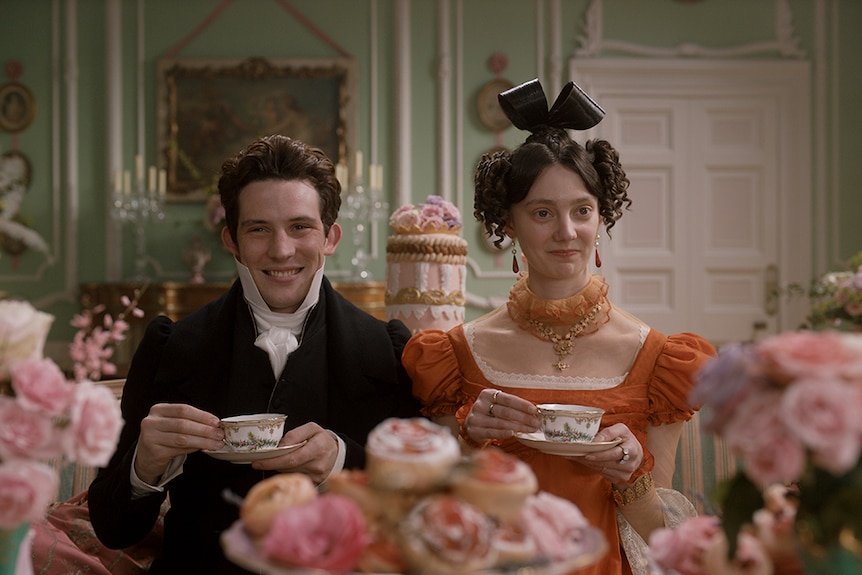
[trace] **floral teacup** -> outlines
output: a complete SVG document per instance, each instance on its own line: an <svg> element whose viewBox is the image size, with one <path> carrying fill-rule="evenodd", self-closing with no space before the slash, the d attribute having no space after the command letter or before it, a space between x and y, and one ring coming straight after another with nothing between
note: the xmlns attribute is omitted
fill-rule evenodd
<svg viewBox="0 0 862 575"><path fill-rule="evenodd" d="M592 442L598 430L604 410L600 408L580 405L558 404L539 404L538 408L542 423L541 425L544 436L547 441L562 442Z"/></svg>
<svg viewBox="0 0 862 575"><path fill-rule="evenodd" d="M225 431L225 445L227 450L236 452L257 451L277 447L284 433L284 427L286 415L274 413L260 413L256 414L234 416L221 419L220 425Z"/></svg>

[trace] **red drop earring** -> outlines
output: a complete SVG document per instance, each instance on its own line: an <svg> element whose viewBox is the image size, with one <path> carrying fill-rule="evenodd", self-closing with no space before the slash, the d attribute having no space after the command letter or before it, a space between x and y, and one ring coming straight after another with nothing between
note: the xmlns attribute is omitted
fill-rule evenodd
<svg viewBox="0 0 862 575"><path fill-rule="evenodd" d="M595 242L595 264L597 268L601 268L602 264L598 249L599 243L599 236L597 236Z"/></svg>
<svg viewBox="0 0 862 575"><path fill-rule="evenodd" d="M513 273L518 274L520 270L519 265L517 259L517 253L516 246L513 241L512 255L513 253L512 268Z"/></svg>

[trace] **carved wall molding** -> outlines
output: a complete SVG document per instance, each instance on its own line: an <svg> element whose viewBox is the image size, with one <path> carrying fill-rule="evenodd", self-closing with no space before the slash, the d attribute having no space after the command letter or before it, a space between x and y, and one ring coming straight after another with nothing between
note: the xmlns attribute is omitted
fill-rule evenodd
<svg viewBox="0 0 862 575"><path fill-rule="evenodd" d="M758 42L722 48L712 48L692 43L686 43L670 48L666 48L643 45L619 40L603 38L603 0L592 0L587 10L582 34L577 37L581 45L575 52L575 57L597 57L609 51L632 55L667 58L681 57L690 58L734 58L762 54L778 54L785 58L803 58L807 55L799 46L799 41L794 27L793 16L788 0L774 0L775 20L775 38Z"/></svg>

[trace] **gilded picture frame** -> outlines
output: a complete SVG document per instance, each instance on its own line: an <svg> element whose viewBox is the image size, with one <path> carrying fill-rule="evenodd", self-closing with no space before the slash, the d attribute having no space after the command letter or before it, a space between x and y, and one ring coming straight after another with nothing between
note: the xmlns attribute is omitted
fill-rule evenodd
<svg viewBox="0 0 862 575"><path fill-rule="evenodd" d="M335 162L347 162L355 120L355 63L347 58L301 59L184 59L164 58L158 61L158 149L167 174L166 200L178 202L203 202L215 189L222 162L237 153L258 137L277 133L289 136L319 147Z"/></svg>
<svg viewBox="0 0 862 575"><path fill-rule="evenodd" d="M15 133L20 132L27 128L34 120L36 111L36 103L33 95L28 88L17 82L11 82L0 86L0 128L8 132Z"/></svg>

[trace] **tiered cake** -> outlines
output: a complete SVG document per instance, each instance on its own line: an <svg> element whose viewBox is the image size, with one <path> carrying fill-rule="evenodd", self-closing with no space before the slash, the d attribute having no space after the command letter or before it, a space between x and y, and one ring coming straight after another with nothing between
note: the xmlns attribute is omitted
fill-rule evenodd
<svg viewBox="0 0 862 575"><path fill-rule="evenodd" d="M394 234L387 239L387 278L385 300L387 319L400 319L413 333L429 329L447 330L464 322L466 298L466 267L467 241L459 235L463 227L458 207L440 197L431 195L423 204L402 206L393 213L389 222Z"/></svg>

